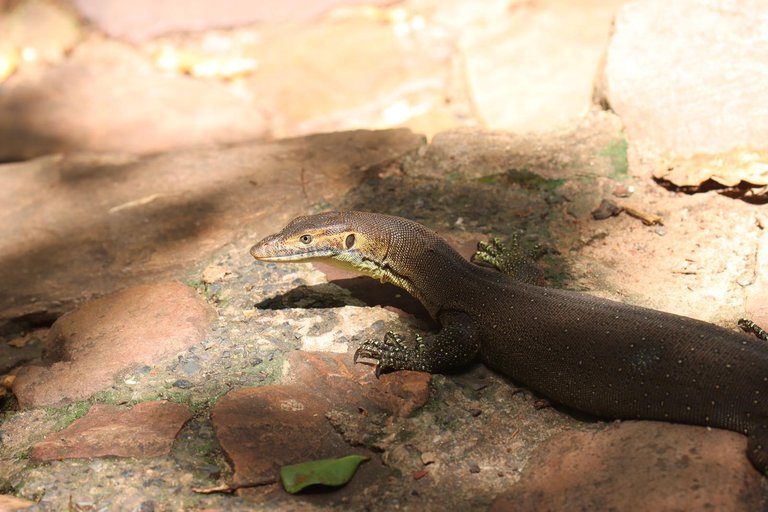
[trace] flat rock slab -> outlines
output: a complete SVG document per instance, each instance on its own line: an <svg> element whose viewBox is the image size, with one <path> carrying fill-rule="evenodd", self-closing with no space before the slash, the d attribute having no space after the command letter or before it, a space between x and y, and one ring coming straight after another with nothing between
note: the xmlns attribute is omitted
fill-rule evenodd
<svg viewBox="0 0 768 512"><path fill-rule="evenodd" d="M355 364L351 353L347 354L320 352L294 351L289 354L287 359L290 369L290 378L292 383L306 387L327 400L329 407L342 410L355 410L374 407L388 412L396 416L408 416L428 402L431 379L431 375L425 372L401 371L384 374L377 379L371 365Z"/></svg>
<svg viewBox="0 0 768 512"><path fill-rule="evenodd" d="M194 289L177 282L168 282L136 287L88 302L74 312L66 314L53 324L46 342L46 358L51 366L26 366L18 372L13 389L22 407L49 405L84 399L96 392L111 385L119 373L143 365L153 365L203 340L215 315L213 308L200 297Z"/></svg>
<svg viewBox="0 0 768 512"><path fill-rule="evenodd" d="M579 118L589 109L595 72L610 32L611 20L615 9L626 0L582 0L578 2L546 1L532 2L506 2L503 10L483 23L468 24L462 27L462 36L459 43L466 66L466 76L477 113L487 126L520 132L558 128ZM484 12L490 11L488 2L484 2Z"/></svg>
<svg viewBox="0 0 768 512"><path fill-rule="evenodd" d="M768 35L765 29L765 3L761 0L717 0L705 2L686 0L671 2L660 0L637 0L622 7L615 20L615 29L608 48L598 92L599 99L610 106L622 119L630 139L659 151L671 151L679 154L718 153L737 148L765 149L768 138L768 102L757 100L768 96Z"/></svg>
<svg viewBox="0 0 768 512"><path fill-rule="evenodd" d="M420 158L406 160L405 170L410 175L436 177L459 175L464 178L476 179L505 174L511 171L528 171L546 179L565 179L586 174L595 177L627 173L626 144L620 121L616 116L602 112L594 112L582 118L579 125L570 129L544 135L529 134L523 135L505 131L476 128L458 128L438 133L420 154ZM623 162L619 161L623 151Z"/></svg>
<svg viewBox="0 0 768 512"><path fill-rule="evenodd" d="M246 482L277 474L281 465L302 462L308 460L342 456L350 453L350 449L333 430L325 418L327 402L305 387L291 385L275 385L262 387L241 389L230 392L218 401L211 412L218 439L227 455L234 465L235 471L233 479L235 483Z"/></svg>
<svg viewBox="0 0 768 512"><path fill-rule="evenodd" d="M32 459L43 461L77 458L108 457L108 456L142 458L156 457L169 454L176 435L192 415L186 406L165 401L143 402L129 409L109 405L95 404L83 418L79 419L63 430L50 435L32 448Z"/></svg>
<svg viewBox="0 0 768 512"><path fill-rule="evenodd" d="M234 467L233 484L240 485L277 476L282 465L356 454L373 456L365 450L349 446L325 418L329 402L303 385L275 385L256 388L247 388L230 392L217 402L212 411L212 418L218 439L224 451ZM335 500L369 486L378 479L386 478L387 471L374 457L364 464L350 483L340 490L328 495L328 499ZM286 494L274 486L258 488L242 488L237 491L239 495L259 501L287 498Z"/></svg>
<svg viewBox="0 0 768 512"><path fill-rule="evenodd" d="M317 204L347 192L364 178L366 169L384 165L420 148L424 138L405 129L397 130L346 132L207 150L190 150L143 158L116 154L52 156L23 163L0 165L0 176L5 184L0 193L0 283L0 328L11 319L51 320L70 309L75 302L92 295L102 295L129 285L183 276L225 245L249 236L242 250Z"/></svg>
<svg viewBox="0 0 768 512"><path fill-rule="evenodd" d="M217 402L212 411L212 418L218 440L234 467L234 484L241 484L276 475L282 465L357 453L372 454L352 448L326 418L330 410L343 411L362 417L376 410L400 416L408 415L426 403L429 398L430 374L416 372L397 372L383 376L378 381L369 367L352 363L352 354L342 354L296 351L289 355L291 382L286 384L236 390L229 393ZM364 468L364 476L353 479L352 488L343 492L354 492L355 486L368 487L383 470L379 461L369 461ZM239 494L262 500L269 491L253 489L240 489Z"/></svg>
<svg viewBox="0 0 768 512"><path fill-rule="evenodd" d="M760 509L762 477L746 458L746 437L729 431L663 423L627 421L600 432L567 432L549 441L533 455L520 482L509 492L499 497L491 508L494 512L548 510L627 510L660 511L710 510L749 511Z"/></svg>

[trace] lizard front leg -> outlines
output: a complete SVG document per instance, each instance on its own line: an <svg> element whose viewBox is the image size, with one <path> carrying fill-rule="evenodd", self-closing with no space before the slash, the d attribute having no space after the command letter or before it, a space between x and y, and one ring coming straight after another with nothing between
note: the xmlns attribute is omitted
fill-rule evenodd
<svg viewBox="0 0 768 512"><path fill-rule="evenodd" d="M442 328L438 334L424 336L416 335L415 347L406 346L399 335L389 331L383 339L367 340L355 351L354 362L361 358L373 361L375 365L377 378L381 373L398 370L412 370L439 373L460 367L474 360L480 348L480 333L469 315L456 311L446 311L437 315Z"/></svg>

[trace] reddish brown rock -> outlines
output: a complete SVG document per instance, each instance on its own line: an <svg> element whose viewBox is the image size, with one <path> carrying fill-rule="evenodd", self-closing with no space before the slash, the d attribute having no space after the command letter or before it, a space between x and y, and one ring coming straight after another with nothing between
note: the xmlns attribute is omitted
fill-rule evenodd
<svg viewBox="0 0 768 512"><path fill-rule="evenodd" d="M353 363L352 354L340 354L321 352L294 351L289 354L290 376L292 382L312 390L320 396L325 398L331 408L341 410L376 407L398 416L408 416L428 402L430 389L431 375L423 372L403 371L386 374L376 379L373 368L367 365Z"/></svg>
<svg viewBox="0 0 768 512"><path fill-rule="evenodd" d="M24 367L19 372L12 388L22 407L48 405L82 399L110 385L119 372L142 365L153 365L199 342L204 338L215 315L213 308L197 295L196 290L177 282L170 282L135 287L87 303L56 321L49 333L46 345L47 358L51 365L47 367L35 366Z"/></svg>
<svg viewBox="0 0 768 512"><path fill-rule="evenodd" d="M32 458L41 461L75 458L105 457L109 456L141 458L155 457L168 454L177 433L191 417L191 412L185 406L165 401L141 403L129 409L100 404L94 405L84 417L76 421L63 430L49 435L32 449Z"/></svg>
<svg viewBox="0 0 768 512"><path fill-rule="evenodd" d="M497 498L491 509L495 512L507 511L570 510L710 510L751 511L761 509L761 476L746 458L746 437L729 431L663 423L628 421L599 432L568 432L546 442L532 457L519 483L509 492Z"/></svg>
<svg viewBox="0 0 768 512"><path fill-rule="evenodd" d="M768 139L768 102L755 100L768 95L768 33L764 28L764 19L754 14L765 10L763 0L716 0L708 2L685 0L671 2L663 0L636 0L625 5L617 14L614 33L609 44L597 93L597 100L606 103L621 117L630 140L661 150L687 155L698 153L717 153L739 148L765 149Z"/></svg>
<svg viewBox="0 0 768 512"><path fill-rule="evenodd" d="M291 383L232 391L217 402L212 411L212 419L219 442L234 465L234 483L253 482L266 477L276 476L281 465L349 454L353 451L325 417L330 409L356 412L376 408L387 410L396 415L407 415L423 405L429 398L430 375L418 372L398 372L376 379L368 366L352 364L351 354L296 351L289 354ZM344 492L354 492L355 485L368 486L383 469L378 462L371 462L365 477L355 479L353 487ZM253 498L263 495L266 491L242 489L239 493Z"/></svg>
<svg viewBox="0 0 768 512"><path fill-rule="evenodd" d="M352 451L334 430L325 418L327 401L304 386L292 385L276 385L232 391L218 401L212 411L212 419L218 440L234 467L233 483L253 482L266 477L277 476L280 466L312 460L347 455Z"/></svg>
<svg viewBox="0 0 768 512"><path fill-rule="evenodd" d="M266 143L253 143L212 150L191 150L144 158L113 154L53 156L27 162L0 166L4 182L0 190L0 294L0 327L10 319L19 318L35 321L51 319L72 308L75 301L94 295L101 295L139 283L186 276L190 270L227 244L239 242L245 255L250 245L283 225L318 201L326 201L349 190L360 182L368 168L387 164L419 148L424 139L406 130L341 132Z"/></svg>
<svg viewBox="0 0 768 512"><path fill-rule="evenodd" d="M378 382L364 390L365 397L379 407L388 411L397 416L409 416L429 401L430 393L431 374L425 372L407 371L398 371L381 376Z"/></svg>

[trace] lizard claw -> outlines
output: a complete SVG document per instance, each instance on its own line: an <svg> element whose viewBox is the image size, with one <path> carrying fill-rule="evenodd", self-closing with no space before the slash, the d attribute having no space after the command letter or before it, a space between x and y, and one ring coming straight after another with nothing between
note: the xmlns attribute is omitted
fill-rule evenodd
<svg viewBox="0 0 768 512"><path fill-rule="evenodd" d="M371 361L359 361L364 364L372 364L375 368L375 374L377 378L383 373L405 369L415 369L418 365L423 349L423 340L420 335L416 334L417 350L411 349L403 344L402 337L392 331L388 331L383 339L370 339L363 342L354 353L353 360L356 364L361 358Z"/></svg>

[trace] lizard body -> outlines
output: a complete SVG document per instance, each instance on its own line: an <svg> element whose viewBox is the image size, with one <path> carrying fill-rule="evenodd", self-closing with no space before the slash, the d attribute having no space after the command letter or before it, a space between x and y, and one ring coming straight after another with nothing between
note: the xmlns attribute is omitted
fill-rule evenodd
<svg viewBox="0 0 768 512"><path fill-rule="evenodd" d="M377 360L377 371L408 369L438 373L456 368L479 357L487 366L525 385L552 400L587 413L608 418L657 420L708 426L736 431L748 436L748 457L763 474L768 474L768 342L695 319L603 299L586 294L538 286L468 262L432 231L413 221L397 217L361 212L341 212L298 217L278 233L265 238L250 250L256 260L281 262L324 260L400 286L417 298L443 327L437 335L418 337L415 349L405 346L396 335L363 343L355 355Z"/></svg>

